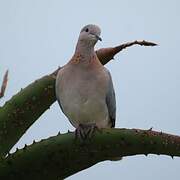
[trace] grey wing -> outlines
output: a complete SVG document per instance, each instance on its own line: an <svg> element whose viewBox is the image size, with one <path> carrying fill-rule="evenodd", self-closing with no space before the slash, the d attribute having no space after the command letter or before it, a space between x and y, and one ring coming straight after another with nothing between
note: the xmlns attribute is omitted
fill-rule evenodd
<svg viewBox="0 0 180 180"><path fill-rule="evenodd" d="M115 127L116 113L116 104L115 93L112 80L111 75L108 70L107 70L109 77L109 82L108 89L106 97L106 103L108 108L110 121L112 122L110 122L111 124L111 128L114 127Z"/></svg>
<svg viewBox="0 0 180 180"><path fill-rule="evenodd" d="M59 75L59 71L56 78L56 84L55 84L55 94L56 94L56 99L57 99L57 101L58 101L59 105L63 113L65 112L63 111L62 105L61 105L61 101L60 101L60 94L59 94L60 93L59 87L60 88L61 84L60 84L60 75ZM59 70L60 71L60 70Z"/></svg>
<svg viewBox="0 0 180 180"><path fill-rule="evenodd" d="M58 103L63 113L64 113L60 100L60 99L57 98Z"/></svg>

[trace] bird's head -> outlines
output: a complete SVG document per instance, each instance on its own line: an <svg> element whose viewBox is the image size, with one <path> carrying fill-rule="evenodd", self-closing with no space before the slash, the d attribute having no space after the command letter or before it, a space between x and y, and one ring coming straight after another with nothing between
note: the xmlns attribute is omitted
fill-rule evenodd
<svg viewBox="0 0 180 180"><path fill-rule="evenodd" d="M102 39L100 37L101 31L99 27L96 25L91 24L87 25L84 27L82 29L79 36L79 41L88 45L93 46L97 43L98 40L102 41Z"/></svg>

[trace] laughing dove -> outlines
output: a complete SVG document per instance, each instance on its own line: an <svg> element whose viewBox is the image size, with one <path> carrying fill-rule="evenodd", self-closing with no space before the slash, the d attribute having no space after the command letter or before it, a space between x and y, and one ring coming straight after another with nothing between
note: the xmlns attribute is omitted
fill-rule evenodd
<svg viewBox="0 0 180 180"><path fill-rule="evenodd" d="M60 106L63 112L67 117L71 123L76 129L76 131L79 130L80 134L83 135L83 131L88 127L97 127L98 129L105 128L111 128L115 126L116 110L116 106L115 95L112 81L111 76L109 72L100 62L93 48L99 39L101 41L100 35L101 31L99 27L91 24L86 26L81 30L74 54L70 61L59 70L56 81L56 96Z"/></svg>

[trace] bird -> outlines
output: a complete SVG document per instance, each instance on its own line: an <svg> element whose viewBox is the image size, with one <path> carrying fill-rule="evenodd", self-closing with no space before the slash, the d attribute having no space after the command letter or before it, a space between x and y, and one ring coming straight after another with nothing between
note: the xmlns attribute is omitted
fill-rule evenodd
<svg viewBox="0 0 180 180"><path fill-rule="evenodd" d="M62 111L66 116L70 122L75 128L76 136L85 139L93 134L96 129L111 128L115 128L116 112L116 104L115 93L111 75L108 69L102 65L98 58L94 49L97 42L102 40L100 36L101 34L101 29L96 25L92 24L88 24L81 29L74 53L72 57L59 71L56 78L56 82L55 87L56 97Z"/></svg>

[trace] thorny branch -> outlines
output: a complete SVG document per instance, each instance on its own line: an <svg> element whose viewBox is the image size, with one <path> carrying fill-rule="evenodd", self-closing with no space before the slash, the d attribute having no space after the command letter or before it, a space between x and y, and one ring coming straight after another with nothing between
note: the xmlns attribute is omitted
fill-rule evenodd
<svg viewBox="0 0 180 180"><path fill-rule="evenodd" d="M124 49L133 45L149 46L157 46L158 44L151 42L143 40L141 41L136 40L132 42L128 42L120 45L115 48L119 50L117 51L120 51Z"/></svg>
<svg viewBox="0 0 180 180"><path fill-rule="evenodd" d="M82 141L75 139L74 132L70 132L63 134L58 133L58 135L38 142L33 141L33 145L25 145L23 149L19 150L17 148L16 153L10 154L0 162L0 179L12 180L16 179L21 180L30 180L34 179L53 180L63 179L69 177L69 176L94 165L99 162L106 160L111 160L115 157L123 157L137 155L157 154L168 155L172 157L176 156L180 157L180 136L149 130L133 129L103 129L100 131L96 131L92 138Z"/></svg>
<svg viewBox="0 0 180 180"><path fill-rule="evenodd" d="M0 94L0 98L2 98L3 97L7 86L8 78L8 70L7 70L3 78L3 81L1 87Z"/></svg>
<svg viewBox="0 0 180 180"><path fill-rule="evenodd" d="M126 48L134 45L149 46L157 46L157 44L155 43L143 40L141 41L135 40L135 41L124 43L120 45L114 47L106 48L102 48L96 51L96 53L99 59L103 65L110 61L112 59L114 59L114 56L121 51Z"/></svg>

